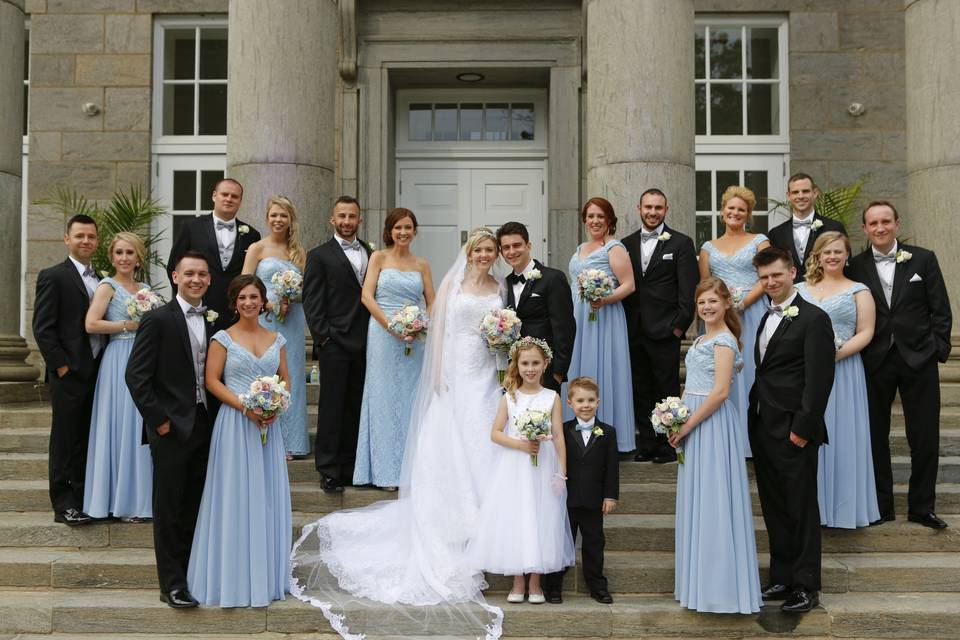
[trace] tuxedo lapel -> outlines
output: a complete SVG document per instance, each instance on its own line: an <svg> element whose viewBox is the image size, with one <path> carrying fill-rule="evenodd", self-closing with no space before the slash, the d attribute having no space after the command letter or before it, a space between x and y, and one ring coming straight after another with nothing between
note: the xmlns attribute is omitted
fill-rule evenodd
<svg viewBox="0 0 960 640"><path fill-rule="evenodd" d="M527 279L521 292L520 297L515 308L515 310L527 300L532 295L535 282L534 280ZM542 274L543 265L534 259L534 269L540 270Z"/></svg>
<svg viewBox="0 0 960 640"><path fill-rule="evenodd" d="M584 456L588 453L594 445L599 439L600 437L591 432L590 437L584 448ZM582 445L582 437L580 437L580 441Z"/></svg>
<svg viewBox="0 0 960 640"><path fill-rule="evenodd" d="M350 275L349 280L355 284L359 289L361 285L359 281L358 275L352 264L346 255L335 236L328 242L331 252L334 254L335 258Z"/></svg>
<svg viewBox="0 0 960 640"><path fill-rule="evenodd" d="M569 434L569 439L573 439L581 456L585 454L586 447L583 442L582 437L575 427L577 423L575 419L572 425L568 425L564 427Z"/></svg>
<svg viewBox="0 0 960 640"><path fill-rule="evenodd" d="M68 257L63 264L65 269L67 270L67 277L82 293L84 297L88 302L87 306L89 306L90 295L83 280L72 261Z"/></svg>
<svg viewBox="0 0 960 640"><path fill-rule="evenodd" d="M240 233L240 228L244 226L249 226L241 222L239 219L235 218L235 228L234 249L226 270L230 270L239 261L241 267L245 256L246 249L249 245L248 240L250 233Z"/></svg>
<svg viewBox="0 0 960 640"><path fill-rule="evenodd" d="M513 284L507 283L505 288L507 295L507 306L515 311L517 307L517 301L516 301L513 289Z"/></svg>
<svg viewBox="0 0 960 640"><path fill-rule="evenodd" d="M790 318L782 318L776 330L769 340L764 356L764 360L768 360L783 335L790 327L794 322L794 320Z"/></svg>
<svg viewBox="0 0 960 640"><path fill-rule="evenodd" d="M206 214L200 217L200 232L203 242L207 245L208 251L208 255L215 256L214 264L210 266L218 270L223 271L222 261L220 255L219 244L215 232L213 214Z"/></svg>
<svg viewBox="0 0 960 640"><path fill-rule="evenodd" d="M644 278L660 261L664 252L666 241L657 240L654 250L651 256L646 269L642 274ZM664 224L663 232L669 232L669 230Z"/></svg>
<svg viewBox="0 0 960 640"><path fill-rule="evenodd" d="M891 308L895 307L899 298L905 283L908 270L908 262L897 262L895 265L895 269L892 294L891 295Z"/></svg>
<svg viewBox="0 0 960 640"><path fill-rule="evenodd" d="M806 256L810 256L813 250L814 245L817 238L818 230L815 230L811 227L806 243L804 255ZM812 219L812 223L815 223L820 218L815 212Z"/></svg>
<svg viewBox="0 0 960 640"><path fill-rule="evenodd" d="M758 326L754 342L754 354L753 354L755 366L758 370L761 365L760 346L760 342L763 331L770 312L766 311L762 317Z"/></svg>
<svg viewBox="0 0 960 640"><path fill-rule="evenodd" d="M193 353L185 317L178 301L174 299L167 305L168 311L171 315L174 323L180 336L182 345L185 350L188 362L193 362Z"/></svg>

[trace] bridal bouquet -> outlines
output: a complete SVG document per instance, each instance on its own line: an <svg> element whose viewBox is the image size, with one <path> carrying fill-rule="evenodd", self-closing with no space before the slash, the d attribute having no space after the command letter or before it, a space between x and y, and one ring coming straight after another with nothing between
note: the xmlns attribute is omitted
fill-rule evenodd
<svg viewBox="0 0 960 640"><path fill-rule="evenodd" d="M251 382L248 393L239 394L239 399L244 408L251 410L254 414L267 418L279 416L288 409L290 402L290 393L286 387L286 383L280 380L278 375L271 376L260 376ZM267 426L260 427L262 445L267 443Z"/></svg>
<svg viewBox="0 0 960 640"><path fill-rule="evenodd" d="M144 314L149 311L161 306L166 302L158 294L149 289L141 289L132 295L126 306L127 312L131 320L137 322L141 321Z"/></svg>
<svg viewBox="0 0 960 640"><path fill-rule="evenodd" d="M551 411L528 409L519 414L515 419L514 425L518 433L524 438L528 440L544 440L550 438L551 424L551 420L552 416ZM537 455L533 453L530 457L533 466L537 466Z"/></svg>
<svg viewBox="0 0 960 640"><path fill-rule="evenodd" d="M388 325L388 330L405 338L404 354L408 356L412 353L411 341L415 339L425 340L429 323L429 319L425 311L414 305L407 305L394 314Z"/></svg>
<svg viewBox="0 0 960 640"><path fill-rule="evenodd" d="M275 272L271 278L273 290L277 298L277 305L276 313L278 322L283 323L285 319L282 303L288 304L294 300L300 300L302 297L303 279L301 274L298 271L291 269Z"/></svg>
<svg viewBox="0 0 960 640"><path fill-rule="evenodd" d="M681 425L685 423L690 415L690 410L679 397L665 397L661 402L656 404L650 418L652 428L656 433L668 436L680 431ZM684 455L681 447L677 447L677 459L680 464L684 464Z"/></svg>
<svg viewBox="0 0 960 640"><path fill-rule="evenodd" d="M507 355L513 343L520 338L521 321L513 309L495 309L485 315L480 324L481 334L487 345L490 352L497 357L498 379L501 385L504 381L507 364Z"/></svg>
<svg viewBox="0 0 960 640"><path fill-rule="evenodd" d="M612 280L608 274L602 270L598 269L587 269L580 273L577 278L580 295L580 299L589 303L600 299L612 293L614 289ZM598 318L598 310L591 308L588 321L596 321Z"/></svg>

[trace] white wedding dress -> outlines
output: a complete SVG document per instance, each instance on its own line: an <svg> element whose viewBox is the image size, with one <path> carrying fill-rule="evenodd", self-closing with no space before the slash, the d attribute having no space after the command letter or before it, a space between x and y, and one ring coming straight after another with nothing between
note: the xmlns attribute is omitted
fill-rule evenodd
<svg viewBox="0 0 960 640"><path fill-rule="evenodd" d="M503 306L502 293L478 296L461 292L465 261L461 257L442 282L434 307L420 384L415 401L403 460L399 499L334 513L306 526L292 551L291 595L320 608L336 632L350 640L368 635L421 635L498 639L502 632L502 610L486 603L481 590L487 587L483 573L469 567L464 551L478 517L485 477L491 466L495 447L489 435L500 397L495 358L489 353L479 331L480 321L487 312Z"/></svg>

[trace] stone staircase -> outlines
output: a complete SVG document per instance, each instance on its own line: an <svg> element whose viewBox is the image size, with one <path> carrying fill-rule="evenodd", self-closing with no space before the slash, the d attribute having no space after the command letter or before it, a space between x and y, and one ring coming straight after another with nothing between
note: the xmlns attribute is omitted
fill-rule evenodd
<svg viewBox="0 0 960 640"><path fill-rule="evenodd" d="M941 366L943 400L938 511L953 527L939 532L905 522L906 483L909 475L909 454L899 406L895 406L892 442L899 520L858 531L824 530L822 607L804 616L791 618L772 606L753 616L699 614L684 610L672 599L676 465L621 463L621 500L618 512L607 519L607 573L616 603L600 606L588 597L578 570L568 572L564 605L507 605L503 599L510 582L501 576L490 576L489 600L504 607L506 637L720 638L782 636L816 638L960 638L960 358ZM173 611L158 601L150 525L115 522L72 528L54 523L47 498L46 453L50 415L43 389L25 384L0 385L0 639L188 638L263 639L334 637L319 612L291 598L262 609ZM332 510L366 505L391 496L376 490L350 489L340 496L320 492L312 459L289 462L296 537L302 525ZM761 573L767 572L767 541L754 486L753 495ZM310 385L310 425L316 424L316 385ZM397 628L397 635L416 631Z"/></svg>

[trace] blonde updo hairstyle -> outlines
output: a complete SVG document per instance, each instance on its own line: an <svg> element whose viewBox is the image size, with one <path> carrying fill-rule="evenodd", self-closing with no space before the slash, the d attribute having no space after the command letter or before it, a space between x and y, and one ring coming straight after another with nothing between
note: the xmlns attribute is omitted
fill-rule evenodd
<svg viewBox="0 0 960 640"><path fill-rule="evenodd" d="M756 195L751 189L737 185L728 186L722 195L721 204L721 209L725 208L729 200L735 197L743 200L747 205L748 211L751 215L756 205Z"/></svg>
<svg viewBox="0 0 960 640"><path fill-rule="evenodd" d="M478 227L471 231L464 246L464 252L466 257L468 269L473 267L470 258L474 250L483 242L488 240L493 243L495 252L499 254L499 243L495 234L486 227Z"/></svg>
<svg viewBox="0 0 960 640"><path fill-rule="evenodd" d="M804 279L810 286L818 283L824 278L824 269L820 257L826 247L830 244L838 240L842 240L844 244L848 259L852 253L852 248L849 239L845 234L835 231L828 231L819 235L810 254L805 261L806 271Z"/></svg>
<svg viewBox="0 0 960 640"><path fill-rule="evenodd" d="M269 211L274 205L278 206L286 212L289 218L289 224L287 232L287 252L289 260L302 269L305 265L306 253L301 241L298 215L295 207L291 200L284 196L280 195L274 195L268 201L266 206L265 219L269 217Z"/></svg>
<svg viewBox="0 0 960 640"><path fill-rule="evenodd" d="M145 281L147 260L147 252L144 241L137 234L127 231L122 231L115 233L109 244L107 254L108 260L112 263L112 257L117 241L125 241L133 247L138 263L133 273L135 280L139 282ZM115 267L113 267L115 273Z"/></svg>

